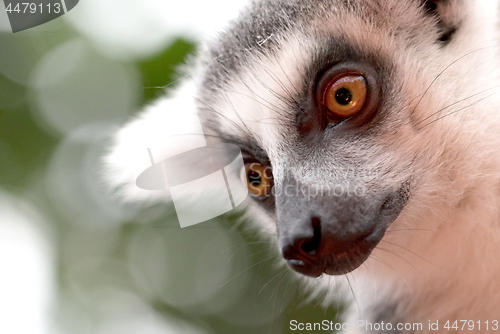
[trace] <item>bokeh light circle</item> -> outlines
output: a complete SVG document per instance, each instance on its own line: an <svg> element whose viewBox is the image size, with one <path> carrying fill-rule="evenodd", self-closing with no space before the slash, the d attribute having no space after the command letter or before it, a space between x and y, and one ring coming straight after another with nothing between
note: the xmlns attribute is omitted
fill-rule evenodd
<svg viewBox="0 0 500 334"><path fill-rule="evenodd" d="M30 82L32 108L35 118L39 120L42 126L48 125L52 129L64 134L68 134L86 124L100 122L110 122L123 120L137 108L139 96L141 89L140 76L134 67L107 59L91 49L83 40L78 38L69 41L52 50L42 59L33 72Z"/></svg>

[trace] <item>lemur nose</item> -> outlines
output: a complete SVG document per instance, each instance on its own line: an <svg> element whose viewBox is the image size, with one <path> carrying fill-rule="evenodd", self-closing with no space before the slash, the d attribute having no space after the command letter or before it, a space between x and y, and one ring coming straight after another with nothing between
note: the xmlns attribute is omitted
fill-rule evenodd
<svg viewBox="0 0 500 334"><path fill-rule="evenodd" d="M312 193L311 189L307 188L291 176L285 175L276 192L276 205L278 240L281 253L291 269L307 276L317 277L323 274L332 275L341 275L351 272L359 267L367 260L374 249L384 236L387 228L398 216L408 200L408 182L402 183L399 189L380 190L367 196L361 196L345 194L341 195L320 194L316 196L305 196L305 190L300 190L296 195L290 196L288 191L290 187L298 189L309 189L307 194Z"/></svg>
<svg viewBox="0 0 500 334"><path fill-rule="evenodd" d="M308 223L304 224L297 224L301 227L293 229L287 233L286 240L282 245L282 254L291 268L298 272L311 277L317 277L324 273L335 275L350 271L346 269L359 262L364 255L368 255L381 237L374 228L354 230L350 230L349 223L343 224L342 230L335 229L327 222L322 222L319 217L312 217Z"/></svg>
<svg viewBox="0 0 500 334"><path fill-rule="evenodd" d="M288 265L297 271L308 276L317 277L323 273L324 267L320 264L322 256L320 253L320 247L322 242L321 227L321 220L317 217L312 217L310 226L307 226L306 229L289 238L289 242L283 245L282 250L283 257L287 260Z"/></svg>

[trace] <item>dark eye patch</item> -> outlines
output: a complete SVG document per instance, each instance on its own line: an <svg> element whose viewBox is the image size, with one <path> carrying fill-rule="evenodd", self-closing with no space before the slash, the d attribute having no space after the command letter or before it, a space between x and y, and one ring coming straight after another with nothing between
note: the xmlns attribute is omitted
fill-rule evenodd
<svg viewBox="0 0 500 334"><path fill-rule="evenodd" d="M436 17L438 25L441 31L441 33L438 39L440 43L446 44L450 42L451 38L457 30L457 28L446 25L446 24L442 19L439 12L439 4L447 0L428 0L423 2L423 7L426 13L429 15Z"/></svg>
<svg viewBox="0 0 500 334"><path fill-rule="evenodd" d="M437 3L434 1L424 1L424 9L425 9L427 13L437 15Z"/></svg>
<svg viewBox="0 0 500 334"><path fill-rule="evenodd" d="M265 150L261 148L253 138L246 136L238 136L231 134L221 132L220 129L213 127L211 128L218 134L214 137L220 141L236 145L241 149L242 153L244 159L252 159L264 165L270 166L270 160Z"/></svg>

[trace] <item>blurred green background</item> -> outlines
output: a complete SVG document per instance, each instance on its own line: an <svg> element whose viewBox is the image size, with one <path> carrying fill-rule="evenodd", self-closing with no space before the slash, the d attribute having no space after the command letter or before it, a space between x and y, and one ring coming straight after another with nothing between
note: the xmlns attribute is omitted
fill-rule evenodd
<svg viewBox="0 0 500 334"><path fill-rule="evenodd" d="M15 34L5 30L0 32L0 224L6 225L6 231L0 239L6 246L13 227L23 223L41 244L32 254L42 254L46 266L29 274L31 281L21 282L16 277L31 269L18 255L23 243L13 243L12 252L0 258L3 278L20 282L10 290L18 294L24 304L31 302L24 286L43 280L41 310L33 311L40 317L32 327L17 324L9 333L141 334L192 333L290 333L289 321L310 322L336 319L337 307L322 308L318 300L310 300L288 269L279 266L275 249L242 225L236 224L242 213L234 213L188 228L180 229L174 209L166 204L147 208L124 205L107 193L99 178L100 159L114 130L151 100L165 93L162 86L176 87L175 69L194 53L199 39L192 34L175 31L146 51L129 47L135 41L107 50L105 40L96 40L78 25L86 18L77 5L75 19L63 17L39 27ZM9 312L0 314L0 332L7 327ZM7 311L16 312L7 299L0 296ZM14 272L1 263L7 258L13 260ZM21 305L20 309L28 319L32 315ZM22 241L25 234L12 233Z"/></svg>

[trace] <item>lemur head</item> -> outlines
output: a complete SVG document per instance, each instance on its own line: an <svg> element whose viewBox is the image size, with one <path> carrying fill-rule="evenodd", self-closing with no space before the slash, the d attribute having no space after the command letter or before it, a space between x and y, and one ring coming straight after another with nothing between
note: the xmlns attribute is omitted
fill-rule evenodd
<svg viewBox="0 0 500 334"><path fill-rule="evenodd" d="M109 179L130 199L150 199L153 192L140 193L134 179L151 164L145 146L169 135L169 131L179 133L176 115L193 113L201 118L207 140L222 140L240 145L246 164L243 173L252 196L248 200L249 208L256 216L256 224L272 238L276 235L282 255L293 269L308 276L344 274L357 268L374 253L379 258L378 243L394 241L425 248L433 239L413 238L412 231L424 228L439 229L438 224L455 222L455 215L468 210L476 214L478 202L485 207L498 207L498 186L491 176L500 170L497 154L499 142L498 82L496 0L256 0L225 32L202 49L192 75L195 93L160 99L118 133L115 148L107 158Z"/></svg>
<svg viewBox="0 0 500 334"><path fill-rule="evenodd" d="M490 78L496 78L496 63L493 59L495 22L491 5L485 1L446 0L438 1L409 0L301 0L275 1L253 1L245 13L208 47L199 65L203 74L199 82L198 107L206 131L223 140L238 144L243 151L252 204L268 212L260 218L263 227L277 231L279 249L292 269L309 276L344 274L357 268L366 260L390 227L399 224L414 226L428 213L453 208L467 197L480 174L484 172L493 146L487 128L498 120L488 110L495 87L488 85Z"/></svg>

